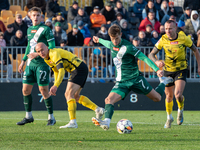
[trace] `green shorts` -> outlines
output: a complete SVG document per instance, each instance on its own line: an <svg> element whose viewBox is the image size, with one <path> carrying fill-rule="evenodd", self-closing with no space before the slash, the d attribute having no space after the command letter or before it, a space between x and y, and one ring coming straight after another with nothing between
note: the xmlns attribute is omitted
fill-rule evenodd
<svg viewBox="0 0 200 150"><path fill-rule="evenodd" d="M136 78L125 81L120 82L116 82L116 83L112 90L110 91L116 93L120 95L121 95L122 99L123 99L127 96L130 91L132 91L136 93L141 94L147 95L153 88L152 87L142 75L141 75Z"/></svg>
<svg viewBox="0 0 200 150"><path fill-rule="evenodd" d="M47 86L49 83L49 74L50 70L48 65L45 65L43 64L39 66L26 66L26 68L23 75L23 82L24 84L28 84L33 85L35 83L36 83L40 86Z"/></svg>

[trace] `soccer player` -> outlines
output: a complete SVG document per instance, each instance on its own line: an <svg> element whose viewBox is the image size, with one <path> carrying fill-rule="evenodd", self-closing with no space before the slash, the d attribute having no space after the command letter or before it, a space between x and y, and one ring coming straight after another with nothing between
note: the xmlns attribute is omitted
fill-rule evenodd
<svg viewBox="0 0 200 150"><path fill-rule="evenodd" d="M76 120L76 102L77 102L90 109L94 110L98 119L101 119L104 113L104 109L100 107L99 107L95 104L88 98L86 96L80 95L80 93L86 82L88 74L88 68L86 64L80 59L75 55L70 52L67 51L60 48L48 49L48 47L43 43L38 43L36 46L36 51L40 57L44 58L44 60L52 69L54 73L54 76L55 80L54 84L50 89L50 94L52 95L56 95L56 92L64 77L65 73L65 71L70 72L71 76L69 78L65 93L65 97L67 102L69 115L70 119L70 122L64 126L60 126L60 128L77 128L78 126Z"/></svg>
<svg viewBox="0 0 200 150"><path fill-rule="evenodd" d="M164 76L169 76L173 78L174 82L167 85L166 84L165 90L166 98L165 102L167 115L167 120L164 126L164 128L170 128L171 124L174 120L172 116L173 102L173 97L175 96L178 106L177 120L177 124L180 125L183 123L183 115L184 103L185 97L184 99L183 93L186 83L187 72L188 72L187 68L186 47L188 47L193 51L197 61L198 65L198 72L200 75L200 57L199 52L198 50L189 37L187 37L181 30L178 34L176 24L174 21L170 20L165 23L165 29L166 35L165 33L159 41L158 41L153 49L150 54L149 57L158 67L163 67L164 65ZM155 56L162 48L164 48L165 54L165 58L164 62L160 61L159 62Z"/></svg>
<svg viewBox="0 0 200 150"><path fill-rule="evenodd" d="M44 25L40 22L41 16L41 12L40 8L34 7L31 10L31 18L33 25L27 29L28 43L24 57L18 69L18 70L21 74L23 71L23 66L24 66L27 59L28 59L26 68L25 69L23 76L23 87L22 89L26 114L25 118L21 121L16 123L18 124L16 125L23 125L27 123L30 123L34 121L34 119L32 115L32 98L31 94L34 83L37 82L40 91L44 99L45 104L48 112L48 121L47 125L53 125L57 122L56 121L53 115L53 105L52 98L49 93L49 74L50 70L48 65L46 64L42 58L38 56L34 49L37 43L39 42L43 42L50 48L54 48L55 46L55 40L53 34L51 30L48 26Z"/></svg>
<svg viewBox="0 0 200 150"><path fill-rule="evenodd" d="M113 115L114 109L114 104L120 100L125 98L130 91L133 91L137 93L146 95L147 97L151 99L155 102L159 102L161 100L161 96L163 95L166 83L173 82L173 81L171 77L162 77L163 75L163 71L158 68L154 63L139 50L136 48L129 42L121 38L122 33L120 28L118 25L114 25L109 28L108 33L112 42L108 41L102 39L95 36L94 35L93 40L95 43L99 43L105 46L110 49L111 49L112 58L115 65L117 74L116 79L117 82L105 100L105 118L103 121L99 119L93 117L92 120L95 125L99 125L101 127L105 130L109 129L111 119ZM153 89L149 83L148 83L139 70L138 67L136 60L136 57L148 64L157 74L160 80L160 83L156 89L156 90Z"/></svg>

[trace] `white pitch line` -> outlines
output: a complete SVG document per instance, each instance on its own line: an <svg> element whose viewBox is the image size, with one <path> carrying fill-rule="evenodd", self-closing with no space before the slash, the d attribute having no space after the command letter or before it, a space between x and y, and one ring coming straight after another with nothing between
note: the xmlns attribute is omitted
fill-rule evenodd
<svg viewBox="0 0 200 150"><path fill-rule="evenodd" d="M142 124L146 125L144 124L151 125L163 125L163 123L153 123L139 122L132 122L132 124ZM193 124L185 122L186 123L184 123L181 125L188 126L200 126L200 124ZM0 119L11 120L19 120L22 118L0 118ZM36 120L41 121L45 121L48 119L33 119ZM91 122L93 121L76 121L80 123L83 122L87 122L85 123ZM64 121L60 120L55 120L58 122L68 122L68 120ZM118 122L112 122L110 123L115 123L115 124ZM172 124L175 125L177 124Z"/></svg>

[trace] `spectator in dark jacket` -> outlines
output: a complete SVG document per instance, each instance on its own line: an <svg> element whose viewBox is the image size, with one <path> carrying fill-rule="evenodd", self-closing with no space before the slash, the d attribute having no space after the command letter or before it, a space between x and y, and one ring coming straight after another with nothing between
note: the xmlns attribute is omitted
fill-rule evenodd
<svg viewBox="0 0 200 150"><path fill-rule="evenodd" d="M92 0L92 8L94 9L95 6L99 6L100 11L104 6L104 4L103 0ZM89 13L88 15L90 15Z"/></svg>
<svg viewBox="0 0 200 150"><path fill-rule="evenodd" d="M90 19L88 15L84 10L83 8L79 8L78 11L78 13L74 20L74 24L78 24L78 21L83 21L85 27L86 26L88 29L91 28L91 24Z"/></svg>
<svg viewBox="0 0 200 150"><path fill-rule="evenodd" d="M27 38L25 38L24 39L23 34L21 30L17 30L17 31L14 36L11 37L10 44L11 46L15 46L19 47L23 46L27 46ZM20 54L22 50L22 53L25 53L25 48L19 48L17 49L13 49L13 58L16 59L16 54L20 53L18 54Z"/></svg>
<svg viewBox="0 0 200 150"><path fill-rule="evenodd" d="M169 15L171 16L172 15L176 17L178 16L178 14L175 8L174 7L174 2L171 1L168 3L169 7Z"/></svg>
<svg viewBox="0 0 200 150"><path fill-rule="evenodd" d="M75 24L74 23L72 31L67 34L68 38L67 42L68 46L83 46L84 42L84 38L82 34L78 29L78 26Z"/></svg>
<svg viewBox="0 0 200 150"><path fill-rule="evenodd" d="M182 16L178 19L185 22L186 22L187 19L190 19L191 14L191 10L190 7L186 7L185 9L185 13L181 15Z"/></svg>
<svg viewBox="0 0 200 150"><path fill-rule="evenodd" d="M145 7L147 3L145 0L137 0L134 5L133 7L133 11L136 17L138 17L140 20L141 22L142 18L142 12Z"/></svg>
<svg viewBox="0 0 200 150"><path fill-rule="evenodd" d="M133 38L133 35L132 37L129 27L128 29L128 24L127 20L123 19L121 19L120 24L121 30L122 28L122 36L124 36L126 40L130 41L131 42Z"/></svg>
<svg viewBox="0 0 200 150"><path fill-rule="evenodd" d="M157 11L158 9L158 13L160 11L161 7L162 0L156 0L154 3L154 5L156 9Z"/></svg>
<svg viewBox="0 0 200 150"><path fill-rule="evenodd" d="M152 27L149 23L147 26L146 24L146 28L145 35L146 33L146 38L151 39L152 37Z"/></svg>
<svg viewBox="0 0 200 150"><path fill-rule="evenodd" d="M111 0L108 2L110 2L112 7L115 8L116 6L116 2L119 0Z"/></svg>
<svg viewBox="0 0 200 150"><path fill-rule="evenodd" d="M159 19L159 14L158 9L157 11L154 5L153 0L148 0L148 2L144 9L143 8L142 15L143 19L145 19L147 17L149 12L154 12L155 14L155 19L156 17L158 21Z"/></svg>
<svg viewBox="0 0 200 150"><path fill-rule="evenodd" d="M60 22L56 22L55 25L55 29L53 29L53 33L55 38L55 44L56 46L60 46L60 42L62 39L67 40L66 30L65 32L61 27L61 23Z"/></svg>
<svg viewBox="0 0 200 150"><path fill-rule="evenodd" d="M154 46L158 41L160 38L160 37L157 31L153 30L155 31L152 31L152 36L151 41Z"/></svg>
<svg viewBox="0 0 200 150"><path fill-rule="evenodd" d="M32 22L32 21L30 17L31 14L30 9L27 13L27 14L23 19L23 20L27 25L29 27L33 25Z"/></svg>
<svg viewBox="0 0 200 150"><path fill-rule="evenodd" d="M200 9L200 0L184 0L184 2L183 7L185 11L186 7L192 8L190 9L192 10L197 10L199 13Z"/></svg>
<svg viewBox="0 0 200 150"><path fill-rule="evenodd" d="M119 26L120 26L120 22L122 18L122 14L119 12L117 12L116 16L116 20L111 23L111 25L116 24Z"/></svg>
<svg viewBox="0 0 200 150"><path fill-rule="evenodd" d="M107 29L105 24L102 24L100 29L98 33L95 35L98 37L105 40L110 40L110 38L108 34ZM98 43L97 45L100 46L104 46L102 44Z"/></svg>
<svg viewBox="0 0 200 150"><path fill-rule="evenodd" d="M28 9L30 9L35 6L35 7L39 7L42 11L44 15L45 14L46 6L46 1L44 0L28 0L27 5L26 5Z"/></svg>
<svg viewBox="0 0 200 150"><path fill-rule="evenodd" d="M26 37L27 35L27 31L28 27L26 23L22 20L22 15L18 14L16 16L16 20L15 21L12 25L14 29L14 32L18 31L16 30L21 30L23 34L23 37Z"/></svg>
<svg viewBox="0 0 200 150"><path fill-rule="evenodd" d="M71 24L73 27L74 20L78 13L78 4L75 0L72 5L73 6L70 6L68 11L68 15L67 20L68 18L68 23L72 23Z"/></svg>
<svg viewBox="0 0 200 150"><path fill-rule="evenodd" d="M122 15L123 19L129 20L128 19L128 14L127 10L123 7L122 2L118 0L116 3L116 6L114 10L117 12L115 13L120 12Z"/></svg>
<svg viewBox="0 0 200 150"><path fill-rule="evenodd" d="M111 6L110 2L108 2L104 5L106 6L100 11L102 15L104 15L105 16L107 25L110 25L113 20L114 22L115 18L115 12L113 8Z"/></svg>
<svg viewBox="0 0 200 150"><path fill-rule="evenodd" d="M0 20L0 32L3 32L3 34L6 30L6 28L3 22Z"/></svg>
<svg viewBox="0 0 200 150"><path fill-rule="evenodd" d="M62 18L62 14L63 13L60 12L56 13L56 20L53 20L52 22L54 26L56 22L60 22L61 26L61 27L65 32L68 28L68 24L66 20L64 20L63 16Z"/></svg>
<svg viewBox="0 0 200 150"><path fill-rule="evenodd" d="M14 29L13 29L12 25L7 25L7 29L4 34L4 38L6 42L6 45L9 46L10 46L10 40L13 35L15 35Z"/></svg>
<svg viewBox="0 0 200 150"><path fill-rule="evenodd" d="M60 11L60 7L58 3L57 4L57 0L49 0L47 3L46 7L47 17L50 18L54 17L58 11L59 13Z"/></svg>
<svg viewBox="0 0 200 150"><path fill-rule="evenodd" d="M143 46L153 46L151 42L151 39L147 39L146 36L145 32L143 31L139 31L138 38L139 36L140 41L140 45Z"/></svg>
<svg viewBox="0 0 200 150"><path fill-rule="evenodd" d="M2 9L3 10L6 9L4 10L9 10L10 6L9 1L7 0L0 0L0 13Z"/></svg>

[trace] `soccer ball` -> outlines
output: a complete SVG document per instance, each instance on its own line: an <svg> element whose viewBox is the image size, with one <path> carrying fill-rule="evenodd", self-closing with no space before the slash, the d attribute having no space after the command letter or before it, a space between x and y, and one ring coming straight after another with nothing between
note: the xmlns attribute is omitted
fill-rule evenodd
<svg viewBox="0 0 200 150"><path fill-rule="evenodd" d="M132 129L133 129L133 125L132 125L131 121L130 121L126 119L122 119L117 123L117 127L116 125L118 133L122 134L126 133L125 134L131 133Z"/></svg>

